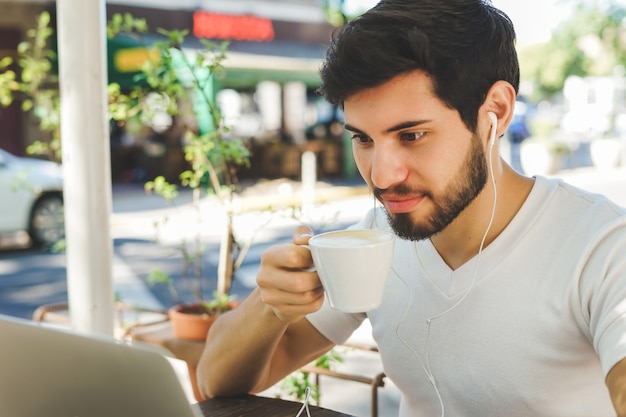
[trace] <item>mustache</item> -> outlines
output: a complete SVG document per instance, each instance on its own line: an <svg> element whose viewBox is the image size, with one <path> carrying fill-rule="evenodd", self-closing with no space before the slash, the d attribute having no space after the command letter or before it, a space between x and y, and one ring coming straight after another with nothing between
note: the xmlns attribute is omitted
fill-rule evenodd
<svg viewBox="0 0 626 417"><path fill-rule="evenodd" d="M388 188L384 189L376 187L373 188L373 194L378 200L382 200L382 196L385 194L392 194L398 196L421 195L428 197L431 197L431 193L425 190L421 189L416 189L412 188L405 184L398 184Z"/></svg>

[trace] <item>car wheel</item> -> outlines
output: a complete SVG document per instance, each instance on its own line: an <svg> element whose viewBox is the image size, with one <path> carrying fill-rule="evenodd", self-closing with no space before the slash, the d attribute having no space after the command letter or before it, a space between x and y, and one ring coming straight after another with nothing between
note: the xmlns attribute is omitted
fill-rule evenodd
<svg viewBox="0 0 626 417"><path fill-rule="evenodd" d="M64 224L64 214L63 201L61 197L57 195L48 195L40 198L35 204L32 211L29 234L35 246L49 246L64 238L65 233Z"/></svg>

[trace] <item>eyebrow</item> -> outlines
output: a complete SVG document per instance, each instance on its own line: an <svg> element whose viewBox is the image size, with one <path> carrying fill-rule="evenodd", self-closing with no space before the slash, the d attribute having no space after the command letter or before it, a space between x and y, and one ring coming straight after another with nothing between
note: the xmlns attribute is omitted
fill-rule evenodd
<svg viewBox="0 0 626 417"><path fill-rule="evenodd" d="M432 120L419 120L415 121L409 121L403 122L386 129L384 133L391 133L405 129L415 127L431 121ZM346 123L344 124L344 128L349 131L360 133L366 133L358 128Z"/></svg>

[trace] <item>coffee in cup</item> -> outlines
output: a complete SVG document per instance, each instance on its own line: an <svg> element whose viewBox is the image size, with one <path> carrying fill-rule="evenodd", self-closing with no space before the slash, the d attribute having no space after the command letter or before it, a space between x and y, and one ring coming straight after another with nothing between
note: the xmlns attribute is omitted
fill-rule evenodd
<svg viewBox="0 0 626 417"><path fill-rule="evenodd" d="M316 269L326 293L331 307L340 311L353 313L358 312L364 312L377 308L381 303L385 285L392 261L395 236L390 232L374 229L330 231L312 237L306 246L310 249Z"/></svg>

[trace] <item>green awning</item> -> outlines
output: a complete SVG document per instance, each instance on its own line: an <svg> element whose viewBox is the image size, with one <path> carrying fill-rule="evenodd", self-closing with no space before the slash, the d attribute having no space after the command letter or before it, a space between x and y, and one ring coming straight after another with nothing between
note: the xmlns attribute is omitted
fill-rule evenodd
<svg viewBox="0 0 626 417"><path fill-rule="evenodd" d="M219 88L232 88L237 89L252 88L262 81L273 81L281 83L294 82L303 82L310 88L315 88L320 85L319 64L309 59L274 57L264 55L240 54L233 52L226 52L227 58L224 70L217 82ZM149 47L150 41L143 43L138 39L127 36L118 36L113 39L109 39L107 45L108 50L107 57L109 82L117 82L122 88L131 86L139 82L141 73L141 67L147 59L159 59Z"/></svg>

